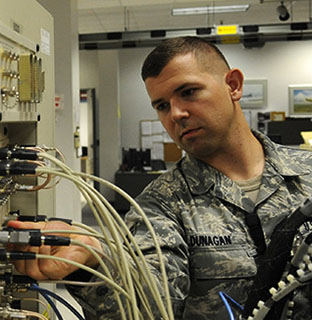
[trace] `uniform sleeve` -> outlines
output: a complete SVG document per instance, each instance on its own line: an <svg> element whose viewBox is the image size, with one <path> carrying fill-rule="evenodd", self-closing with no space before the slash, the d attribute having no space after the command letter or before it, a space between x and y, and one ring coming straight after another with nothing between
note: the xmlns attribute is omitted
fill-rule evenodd
<svg viewBox="0 0 312 320"><path fill-rule="evenodd" d="M172 209L170 207L170 201L151 189L138 196L137 201L142 208L151 223L159 241L164 258L173 310L176 320L181 318L183 312L185 299L188 294L190 286L188 259L188 248L184 238L184 231ZM69 291L82 306L88 319L121 319L119 312L119 308L114 298L113 292L107 286L89 287L80 287L68 286ZM156 281L157 286L164 301L164 295L159 264L159 261L151 235L141 217L136 211L132 208L126 216L126 221L136 241L143 253L149 267ZM161 318L156 304L147 287L142 282L148 302L151 307L155 319ZM94 276L90 281L99 281Z"/></svg>

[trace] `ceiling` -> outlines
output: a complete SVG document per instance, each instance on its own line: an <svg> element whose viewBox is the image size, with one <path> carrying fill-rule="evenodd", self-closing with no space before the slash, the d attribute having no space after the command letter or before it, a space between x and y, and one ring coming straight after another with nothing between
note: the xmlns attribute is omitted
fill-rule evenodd
<svg viewBox="0 0 312 320"><path fill-rule="evenodd" d="M144 41L151 40L150 31L161 30L166 30L166 35L158 35L158 37L167 37L170 33L175 35L178 34L194 32L200 28L209 28L212 37L216 25L221 25L236 24L240 26L257 25L260 29L257 31L263 33L272 32L272 26L276 29L285 29L289 32L290 25L296 23L307 23L304 29L312 29L312 0L285 0L284 4L287 8L290 14L290 18L286 21L280 21L276 8L282 3L276 0L227 0L203 1L199 0L195 1L185 0L78 0L78 8L80 43L83 44L89 43L90 48L97 48L99 43L106 44L111 43L120 44L123 40L132 41L143 43ZM171 16L172 9L177 8L232 5L236 4L250 4L249 8L246 12L238 13L229 13L176 16ZM312 30L308 31L304 31L300 30L301 33L312 34Z"/></svg>

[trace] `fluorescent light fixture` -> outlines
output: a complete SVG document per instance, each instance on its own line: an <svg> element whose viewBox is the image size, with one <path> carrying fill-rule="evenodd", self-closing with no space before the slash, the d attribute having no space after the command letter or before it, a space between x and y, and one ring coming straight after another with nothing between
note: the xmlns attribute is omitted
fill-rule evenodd
<svg viewBox="0 0 312 320"><path fill-rule="evenodd" d="M244 12L248 10L250 6L251 5L247 4L245 5L239 5L219 6L210 6L200 7L184 8L180 8L172 9L172 15L196 15L200 14L221 13L240 12Z"/></svg>

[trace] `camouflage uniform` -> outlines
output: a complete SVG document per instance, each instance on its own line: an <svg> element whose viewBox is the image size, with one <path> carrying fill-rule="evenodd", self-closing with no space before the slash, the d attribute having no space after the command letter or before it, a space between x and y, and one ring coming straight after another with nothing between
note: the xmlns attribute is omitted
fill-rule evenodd
<svg viewBox="0 0 312 320"><path fill-rule="evenodd" d="M274 227L286 216L295 211L312 193L312 158L310 152L275 144L258 132L253 132L264 147L266 161L257 202L253 203L232 180L208 165L189 156L185 157L172 169L162 175L150 184L137 199L151 222L159 238L165 256L175 319L192 320L227 320L229 316L218 293L223 291L243 305L246 300L248 290L257 271L255 260L257 253L256 248L245 222L244 217L255 210L260 218L266 241L268 243ZM85 288L80 290L76 289L74 293L85 309L97 314L94 319L120 319L114 312L110 293L104 290L103 295L99 295L100 288ZM133 228L137 241L143 249L152 269L157 274L157 262L152 241L141 219L134 211L129 211L126 220ZM295 305L296 314L292 319L312 319L312 313L309 302L303 306ZM91 313L87 319L93 319ZM156 314L154 319L161 319Z"/></svg>

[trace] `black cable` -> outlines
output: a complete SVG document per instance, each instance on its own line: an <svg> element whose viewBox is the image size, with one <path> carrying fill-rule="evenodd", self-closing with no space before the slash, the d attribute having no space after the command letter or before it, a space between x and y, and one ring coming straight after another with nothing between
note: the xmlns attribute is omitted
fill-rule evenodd
<svg viewBox="0 0 312 320"><path fill-rule="evenodd" d="M41 293L42 294L50 296L57 300L70 310L79 320L85 320L78 311L74 309L75 308L64 299L62 297L51 291L40 287L34 284L33 284L28 288L31 290L37 291Z"/></svg>

